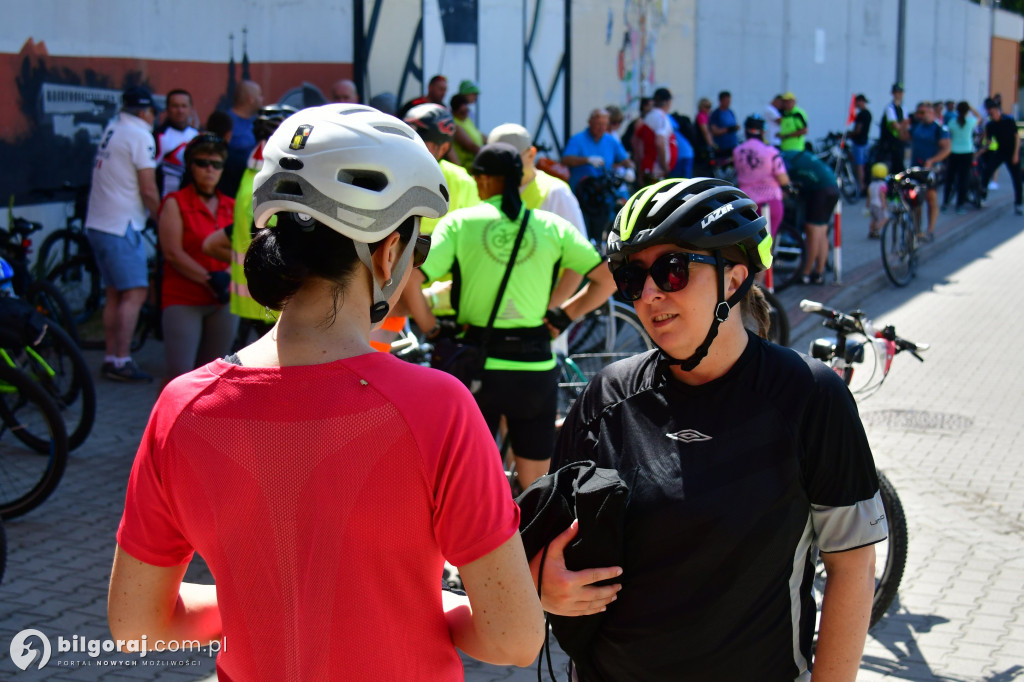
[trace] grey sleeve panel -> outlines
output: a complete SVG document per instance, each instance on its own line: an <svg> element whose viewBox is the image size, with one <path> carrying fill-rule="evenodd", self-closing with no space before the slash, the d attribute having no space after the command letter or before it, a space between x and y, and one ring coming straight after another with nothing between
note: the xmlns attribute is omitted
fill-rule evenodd
<svg viewBox="0 0 1024 682"><path fill-rule="evenodd" d="M849 550L879 542L887 538L888 532L885 511L881 500L880 493L876 491L875 495L870 499L860 501L850 506L830 507L811 504L811 515L815 538L821 552L835 552Z"/></svg>

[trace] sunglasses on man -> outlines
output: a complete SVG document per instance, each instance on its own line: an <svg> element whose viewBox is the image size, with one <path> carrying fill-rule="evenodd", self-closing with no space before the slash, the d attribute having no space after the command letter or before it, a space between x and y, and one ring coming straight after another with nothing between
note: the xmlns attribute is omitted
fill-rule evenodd
<svg viewBox="0 0 1024 682"><path fill-rule="evenodd" d="M669 293L680 291L688 285L689 275L689 267L690 263L716 264L715 257L685 252L670 252L659 256L648 269L636 263L629 263L615 271L613 276L620 293L628 300L635 301L641 299L648 275L660 290Z"/></svg>

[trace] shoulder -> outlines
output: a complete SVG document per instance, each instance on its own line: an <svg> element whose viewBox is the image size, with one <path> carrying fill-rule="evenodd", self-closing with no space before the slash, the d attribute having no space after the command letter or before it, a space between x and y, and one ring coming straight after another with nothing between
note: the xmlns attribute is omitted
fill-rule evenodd
<svg viewBox="0 0 1024 682"><path fill-rule="evenodd" d="M571 189L567 183L561 179L550 174L542 170L537 169L534 182L535 181L539 187L545 189L547 193L556 192L567 192L572 195Z"/></svg>
<svg viewBox="0 0 1024 682"><path fill-rule="evenodd" d="M610 410L626 403L636 396L656 389L657 375L657 366L661 351L655 349L610 364L591 379L578 400L578 415L583 424L589 424L598 420Z"/></svg>

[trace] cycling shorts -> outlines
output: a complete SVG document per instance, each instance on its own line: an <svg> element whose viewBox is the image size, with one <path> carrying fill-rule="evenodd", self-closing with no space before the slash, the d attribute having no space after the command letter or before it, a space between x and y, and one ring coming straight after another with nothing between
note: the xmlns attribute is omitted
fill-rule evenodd
<svg viewBox="0 0 1024 682"><path fill-rule="evenodd" d="M501 416L506 418L511 446L516 455L525 459L541 461L550 459L553 453L555 441L555 421L557 409L557 398L558 368L544 371L488 370L484 372L482 387L474 397L491 433L497 432Z"/></svg>
<svg viewBox="0 0 1024 682"><path fill-rule="evenodd" d="M807 192L806 209L806 222L816 224L828 224L839 198L839 192L838 187L829 187L827 188Z"/></svg>

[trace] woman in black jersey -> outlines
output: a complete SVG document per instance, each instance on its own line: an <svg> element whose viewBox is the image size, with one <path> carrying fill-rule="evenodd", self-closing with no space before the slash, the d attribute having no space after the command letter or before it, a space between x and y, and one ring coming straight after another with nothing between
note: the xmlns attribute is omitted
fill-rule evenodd
<svg viewBox="0 0 1024 682"><path fill-rule="evenodd" d="M629 298L658 349L611 365L593 379L567 416L551 468L584 459L616 470L631 489L626 518L624 562L616 585L598 586L591 583L617 575L621 567L567 571L561 550L576 531L571 528L550 544L544 569L542 603L551 614L578 615L604 611L586 657L573 661L578 680L810 680L816 607L810 591L819 550L828 572L814 665L815 679L854 680L866 638L874 584L874 544L887 536L872 456L852 396L838 376L820 362L773 344L744 329L744 313L766 321L763 298L751 287L754 275L771 264L771 238L753 202L736 188L715 179L662 181L635 194L617 216L608 244L609 263L621 294Z"/></svg>

